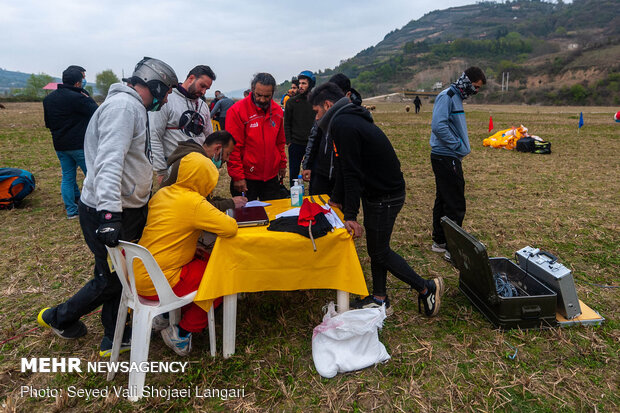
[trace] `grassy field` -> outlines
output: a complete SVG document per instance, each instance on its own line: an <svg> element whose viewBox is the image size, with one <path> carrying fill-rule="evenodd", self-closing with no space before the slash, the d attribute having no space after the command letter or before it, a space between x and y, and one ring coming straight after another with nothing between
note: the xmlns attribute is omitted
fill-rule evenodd
<svg viewBox="0 0 620 413"><path fill-rule="evenodd" d="M83 240L77 220L66 220L60 195L61 172L39 104L9 104L0 113L0 167L21 167L35 174L38 187L19 210L0 211L0 275L4 285L0 294L0 340L18 336L0 348L0 403L5 411L388 411L607 411L620 411L620 370L619 289L600 286L620 286L620 162L617 151L620 140L620 126L611 119L617 108L587 108L466 105L472 152L464 161L468 210L463 227L487 245L490 256L510 256L528 244L555 253L573 272L580 299L608 319L602 326L502 332L495 330L458 289L458 273L430 249L431 210L434 199L434 180L429 161L430 105L424 105L422 114L405 113L404 104L376 103L375 120L392 141L400 159L407 186L407 202L398 219L391 245L423 276L444 276L447 288L439 317L428 319L417 313L417 295L392 276L387 279L390 297L395 310L379 336L393 358L385 364L323 380L314 369L311 352L311 331L322 319L321 307L336 297L333 291L310 291L250 294L238 304L237 354L228 359L209 357L207 334L196 335L187 374L147 374L146 383L155 387L244 389L244 398L144 399L136 405L119 398L35 398L20 394L21 386L66 389L72 386L87 389L106 388L104 373L20 373L21 357L80 357L84 362L97 360L102 330L97 313L83 318L91 333L77 341L63 341L48 330L36 329L36 314L43 306L57 304L70 296L91 277L93 259ZM482 147L491 113L497 130L524 123L531 133L552 141L552 155L535 155ZM155 336L151 343L150 360L176 361L180 359ZM369 261L364 242L358 242L358 251L367 279L370 283ZM225 194L228 181L223 171L217 192ZM111 385L127 385L127 374L118 374ZM584 111L585 125L577 135L578 112ZM221 314L217 314L217 330L221 332Z"/></svg>

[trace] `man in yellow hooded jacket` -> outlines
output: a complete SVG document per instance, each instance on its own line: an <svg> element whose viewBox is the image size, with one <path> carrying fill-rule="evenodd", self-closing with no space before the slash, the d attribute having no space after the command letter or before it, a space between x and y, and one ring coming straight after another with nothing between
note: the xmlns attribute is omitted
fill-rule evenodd
<svg viewBox="0 0 620 413"><path fill-rule="evenodd" d="M149 202L149 212L145 228L139 243L150 251L165 275L174 292L180 296L197 290L207 265L206 261L194 258L198 239L203 231L208 231L222 237L233 237L237 231L237 224L235 220L219 210L206 200L217 184L219 173L212 160L197 152L187 154L181 159L176 182L159 190ZM170 325L161 331L165 343L179 355L187 355L191 350L191 333L202 331L207 325L207 313L193 302L182 309L182 318L178 325ZM157 294L152 282L142 264L135 264L136 287L139 294L148 299L157 299Z"/></svg>

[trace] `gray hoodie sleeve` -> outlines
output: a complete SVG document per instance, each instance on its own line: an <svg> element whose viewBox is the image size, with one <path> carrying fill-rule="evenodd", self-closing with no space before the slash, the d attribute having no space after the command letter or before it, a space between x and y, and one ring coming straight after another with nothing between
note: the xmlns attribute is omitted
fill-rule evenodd
<svg viewBox="0 0 620 413"><path fill-rule="evenodd" d="M136 127L135 122L138 117L129 109L125 107L117 107L109 109L102 113L98 121L99 127L99 135L98 150L94 162L94 186L96 190L96 207L98 211L105 210L113 212L121 212L123 208L121 199L122 193L122 179L126 157L132 142Z"/></svg>
<svg viewBox="0 0 620 413"><path fill-rule="evenodd" d="M170 114L171 113L167 107L167 105L164 105L161 110L154 112L148 112L151 138L151 146L153 158L153 168L157 173L159 175L166 175L167 171L167 166L164 151L163 141Z"/></svg>

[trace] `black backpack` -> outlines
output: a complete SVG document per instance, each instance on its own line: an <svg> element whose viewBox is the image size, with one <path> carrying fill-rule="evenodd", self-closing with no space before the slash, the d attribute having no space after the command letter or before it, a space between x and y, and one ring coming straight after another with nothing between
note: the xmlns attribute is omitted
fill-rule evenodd
<svg viewBox="0 0 620 413"><path fill-rule="evenodd" d="M528 136L519 139L516 143L516 150L522 152L527 152L541 154L551 154L551 143L547 141L538 141L538 140Z"/></svg>

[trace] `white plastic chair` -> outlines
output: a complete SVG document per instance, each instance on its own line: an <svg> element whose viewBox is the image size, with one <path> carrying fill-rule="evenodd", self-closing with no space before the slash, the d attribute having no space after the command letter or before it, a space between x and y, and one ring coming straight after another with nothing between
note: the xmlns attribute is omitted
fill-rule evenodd
<svg viewBox="0 0 620 413"><path fill-rule="evenodd" d="M126 321L128 307L133 310L130 362L132 366L148 360L148 356L153 318L160 314L169 312L171 325L177 325L180 319L181 307L191 303L196 295L196 291L179 298L173 291L162 271L150 252L142 246L121 240L116 248L106 247L110 257L123 288L118 314L110 362L117 362ZM148 300L139 296L136 290L133 263L136 259L141 260L155 287L159 301ZM142 397L146 373L130 371L129 376L130 401L136 401ZM215 356L216 351L214 313L213 306L208 311L208 321L211 355ZM107 378L108 382L115 377L115 371L109 371Z"/></svg>

